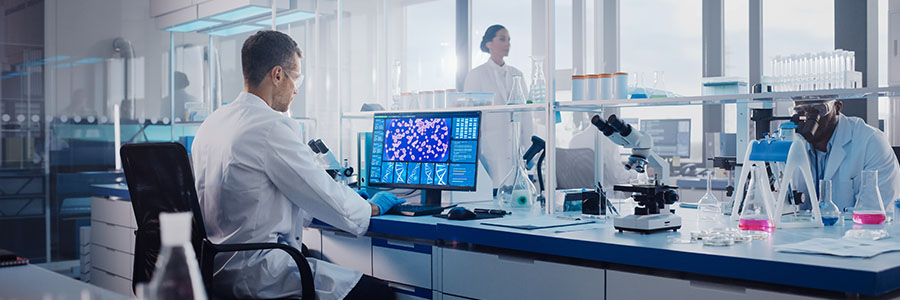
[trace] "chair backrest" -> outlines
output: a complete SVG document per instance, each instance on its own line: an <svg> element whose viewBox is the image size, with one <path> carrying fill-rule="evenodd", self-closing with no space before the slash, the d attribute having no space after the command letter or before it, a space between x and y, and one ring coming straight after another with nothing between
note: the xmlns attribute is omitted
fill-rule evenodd
<svg viewBox="0 0 900 300"><path fill-rule="evenodd" d="M121 148L120 155L138 228L135 232L135 240L133 278L133 285L149 281L153 273L160 248L159 213L164 212L194 212L192 241L193 247L199 261L202 240L207 237L200 210L190 163L185 148L179 143L143 143L125 145Z"/></svg>

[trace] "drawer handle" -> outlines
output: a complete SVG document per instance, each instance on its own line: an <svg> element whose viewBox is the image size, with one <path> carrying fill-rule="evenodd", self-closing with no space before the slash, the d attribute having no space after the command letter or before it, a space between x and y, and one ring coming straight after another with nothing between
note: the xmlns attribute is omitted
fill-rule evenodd
<svg viewBox="0 0 900 300"><path fill-rule="evenodd" d="M397 283L391 282L387 282L388 286L392 288L398 289L410 292L414 292L416 291L415 287L405 285Z"/></svg>
<svg viewBox="0 0 900 300"><path fill-rule="evenodd" d="M358 237L352 234L343 232L341 231L331 231L331 233L335 236L336 236L355 239L358 238Z"/></svg>
<svg viewBox="0 0 900 300"><path fill-rule="evenodd" d="M746 294L746 288L738 286L703 281L699 281L691 280L690 282L690 286L698 288L714 290L732 293L741 294Z"/></svg>
<svg viewBox="0 0 900 300"><path fill-rule="evenodd" d="M517 263L526 264L534 264L534 259L530 259L521 257L504 255L498 255L498 259L500 260Z"/></svg>
<svg viewBox="0 0 900 300"><path fill-rule="evenodd" d="M415 244L410 242L405 242L393 240L385 240L386 244L399 247L403 247L411 249L415 249Z"/></svg>

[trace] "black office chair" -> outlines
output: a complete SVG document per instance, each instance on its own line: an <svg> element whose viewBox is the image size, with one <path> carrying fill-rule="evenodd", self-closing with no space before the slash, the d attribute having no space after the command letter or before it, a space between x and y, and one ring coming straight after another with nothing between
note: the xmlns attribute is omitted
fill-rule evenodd
<svg viewBox="0 0 900 300"><path fill-rule="evenodd" d="M160 212L193 212L193 225L192 244L198 259L206 290L212 295L212 281L215 255L224 252L277 249L287 252L299 267L302 291L302 299L315 299L315 292L312 271L302 252L291 246L275 243L213 244L207 237L187 152L180 143L141 143L122 146L120 154L138 227L136 232L133 272L133 287L140 283L149 281L153 273L161 244L158 217Z"/></svg>

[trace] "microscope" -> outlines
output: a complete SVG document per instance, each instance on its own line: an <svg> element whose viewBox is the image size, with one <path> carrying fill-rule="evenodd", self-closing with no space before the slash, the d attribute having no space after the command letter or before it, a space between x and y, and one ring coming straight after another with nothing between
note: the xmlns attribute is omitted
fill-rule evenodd
<svg viewBox="0 0 900 300"><path fill-rule="evenodd" d="M632 215L618 216L614 218L614 228L620 231L633 231L643 233L648 233L671 230L676 231L681 228L682 221L680 216L675 215L672 206L678 200L677 187L668 185L669 181L669 164L660 156L652 150L653 145L652 136L635 129L629 124L612 115L607 120L603 120L599 115L595 115L590 122L607 137L615 143L628 149L632 149L632 153L624 167L627 171L632 169L639 173L645 173L648 165L654 170L657 180L652 184L630 185L614 185L613 189L617 191L631 192L637 204Z"/></svg>
<svg viewBox="0 0 900 300"><path fill-rule="evenodd" d="M316 152L316 160L320 166L324 168L328 174L330 176L337 181L341 182L348 183L354 171L352 167L349 167L346 158L343 166L341 164L321 139L317 139L308 141L308 145L315 154Z"/></svg>

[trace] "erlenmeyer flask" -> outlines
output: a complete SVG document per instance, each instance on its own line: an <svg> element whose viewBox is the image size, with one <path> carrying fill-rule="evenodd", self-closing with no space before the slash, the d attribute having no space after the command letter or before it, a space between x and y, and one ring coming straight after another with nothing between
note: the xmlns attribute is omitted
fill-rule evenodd
<svg viewBox="0 0 900 300"><path fill-rule="evenodd" d="M529 92L529 103L546 103L546 86L547 86L543 68L544 56L531 56L532 62L532 80Z"/></svg>
<svg viewBox="0 0 900 300"><path fill-rule="evenodd" d="M501 207L506 208L521 208L530 209L535 208L535 201L537 193L534 185L528 177L521 151L519 145L520 126L519 122L515 121L512 124L513 150L513 167L501 182L497 192L497 198Z"/></svg>
<svg viewBox="0 0 900 300"><path fill-rule="evenodd" d="M750 179L739 222L739 228L743 230L765 231L769 232L774 229L774 225L768 214L766 202L765 190L768 186L760 184L759 173L759 166L752 166Z"/></svg>
<svg viewBox="0 0 900 300"><path fill-rule="evenodd" d="M513 75L513 84L508 96L506 104L509 105L526 104L526 94L524 88L524 78L520 75Z"/></svg>
<svg viewBox="0 0 900 300"><path fill-rule="evenodd" d="M723 215L721 204L715 195L712 194L711 189L711 182L712 171L707 171L707 190L705 195L699 200L698 204L698 208L699 218L702 220L715 220Z"/></svg>
<svg viewBox="0 0 900 300"><path fill-rule="evenodd" d="M854 208L852 217L854 222L858 224L880 224L884 222L886 218L884 206L878 184L878 170L863 170L861 175L862 181Z"/></svg>
<svg viewBox="0 0 900 300"><path fill-rule="evenodd" d="M831 180L820 180L819 183L820 190L818 195L819 197L819 207L823 223L826 226L831 226L837 223L841 216L839 208L836 205L832 200L832 184Z"/></svg>

